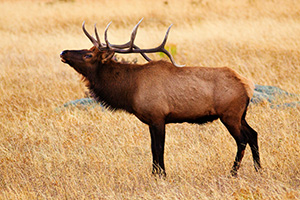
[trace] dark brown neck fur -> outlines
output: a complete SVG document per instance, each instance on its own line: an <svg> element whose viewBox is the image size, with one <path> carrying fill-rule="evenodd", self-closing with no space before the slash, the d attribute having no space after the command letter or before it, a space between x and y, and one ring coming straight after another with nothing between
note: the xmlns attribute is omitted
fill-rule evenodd
<svg viewBox="0 0 300 200"><path fill-rule="evenodd" d="M95 74L92 74L85 79L86 84L89 89L91 94L96 100L100 102L109 109L114 110L121 109L131 113L133 112L132 106L132 102L134 91L136 87L135 75L134 71L137 70L136 66L129 64L122 64L114 61L110 61L109 63L99 66Z"/></svg>

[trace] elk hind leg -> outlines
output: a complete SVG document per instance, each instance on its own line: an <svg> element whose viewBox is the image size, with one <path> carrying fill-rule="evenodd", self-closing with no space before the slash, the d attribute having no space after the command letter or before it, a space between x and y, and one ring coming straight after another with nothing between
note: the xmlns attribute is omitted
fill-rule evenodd
<svg viewBox="0 0 300 200"><path fill-rule="evenodd" d="M241 129L244 135L246 135L248 143L249 143L251 150L254 163L254 167L257 172L261 167L259 151L257 136L257 132L249 126L245 119L242 119L242 129Z"/></svg>
<svg viewBox="0 0 300 200"><path fill-rule="evenodd" d="M222 122L226 127L235 140L237 145L237 151L235 159L233 166L231 170L231 175L233 176L237 176L237 172L240 167L245 151L245 150L247 143L247 139L242 133L241 128L241 124L239 121L241 120L223 120L221 119Z"/></svg>

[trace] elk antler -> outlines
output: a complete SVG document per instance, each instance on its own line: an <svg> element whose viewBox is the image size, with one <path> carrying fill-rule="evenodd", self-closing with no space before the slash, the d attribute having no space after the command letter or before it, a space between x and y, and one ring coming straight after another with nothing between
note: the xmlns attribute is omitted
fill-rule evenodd
<svg viewBox="0 0 300 200"><path fill-rule="evenodd" d="M103 46L100 41L97 33L96 24L95 25L95 31L97 39L97 40L88 33L85 28L85 20L82 25L83 32L85 33L85 34L90 40L94 45L95 46L98 48L104 47Z"/></svg>
<svg viewBox="0 0 300 200"><path fill-rule="evenodd" d="M109 27L112 22L109 23L106 28L104 34L106 45L100 42L100 40L97 32L96 23L95 26L95 33L97 40L90 35L86 30L84 26L85 22L84 21L82 27L85 34L91 41L99 50L105 50L109 49L117 53L125 53L123 54L130 53L140 53L147 61L151 61L151 59L144 53L150 53L161 52L167 55L173 64L177 67L182 67L186 65L180 65L176 64L172 56L165 48L165 46L170 29L173 25L170 25L165 35L165 37L163 41L158 47L149 49L141 49L137 46L134 43L134 42L139 24L143 21L143 17L135 26L132 31L130 41L124 44L120 45L110 44L107 38L107 32Z"/></svg>
<svg viewBox="0 0 300 200"><path fill-rule="evenodd" d="M107 49L107 45L106 47L105 44L100 41L97 31L96 24L94 26L96 39L93 37L86 31L85 26L85 20L82 25L83 32L85 33L85 34L90 40L94 45L95 46L100 50L101 50ZM111 44L111 47L116 48L122 49L127 48L130 46L130 41L122 45L119 45ZM140 54L148 61L152 61L151 60L148 56L143 53ZM141 49L139 47L133 44L133 48L137 49ZM108 26L109 26L111 22L110 22Z"/></svg>
<svg viewBox="0 0 300 200"><path fill-rule="evenodd" d="M176 64L172 56L165 48L165 46L170 29L172 27L172 23L169 27L165 35L165 37L163 41L158 47L149 49L141 49L134 45L134 42L139 24L140 24L143 19L143 17L134 28L132 32L130 41L128 43L121 45L114 45L110 44L107 38L107 32L111 22L108 24L105 30L105 38L106 46L117 53L125 53L123 54L130 53L141 53L142 55L145 53L150 53L161 52L166 54L174 65L177 67L182 67L186 65L182 65ZM149 60L144 57L147 61L150 61L150 58ZM129 49L124 49L124 48L128 48ZM117 48L120 47L122 48Z"/></svg>

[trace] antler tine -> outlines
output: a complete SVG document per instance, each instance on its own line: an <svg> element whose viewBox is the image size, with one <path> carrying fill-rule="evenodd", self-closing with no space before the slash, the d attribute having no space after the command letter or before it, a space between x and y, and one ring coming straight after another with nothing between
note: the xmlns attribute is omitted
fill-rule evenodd
<svg viewBox="0 0 300 200"><path fill-rule="evenodd" d="M107 32L109 27L112 22L112 20L107 26L105 30L104 37L105 37L105 41L107 46L107 48L111 49L111 46L107 38Z"/></svg>
<svg viewBox="0 0 300 200"><path fill-rule="evenodd" d="M176 63L172 56L165 48L165 46L168 36L170 30L173 25L172 23L167 30L166 35L165 33L165 37L163 41L159 47L158 47L161 51L162 52L166 54L174 65L177 67L183 67L186 65L180 65Z"/></svg>
<svg viewBox="0 0 300 200"><path fill-rule="evenodd" d="M130 43L129 41L130 47L129 45L129 50L132 50L134 43L135 38L136 36L137 30L139 26L143 19L143 17L135 26L133 29L131 36Z"/></svg>
<svg viewBox="0 0 300 200"><path fill-rule="evenodd" d="M145 58L148 62L152 60L146 55L146 54L141 52L140 54L144 57L144 60ZM134 45L133 44L134 49L140 49L138 46Z"/></svg>
<svg viewBox="0 0 300 200"><path fill-rule="evenodd" d="M83 32L85 33L85 34L90 40L94 45L95 46L98 48L99 48L99 44L96 40L95 38L94 38L86 31L85 26L85 20L82 25Z"/></svg>
<svg viewBox="0 0 300 200"><path fill-rule="evenodd" d="M161 52L165 53L169 58L173 64L177 67L183 67L186 65L181 65L177 64L170 53L164 48L160 50L162 51Z"/></svg>
<svg viewBox="0 0 300 200"><path fill-rule="evenodd" d="M103 46L99 38L96 26L96 22L94 25L95 34L97 41L99 45L99 47L103 47Z"/></svg>
<svg viewBox="0 0 300 200"><path fill-rule="evenodd" d="M164 39L161 45L159 46L162 46L164 49L168 36L170 30L173 25L172 23L167 30L166 34L165 35Z"/></svg>

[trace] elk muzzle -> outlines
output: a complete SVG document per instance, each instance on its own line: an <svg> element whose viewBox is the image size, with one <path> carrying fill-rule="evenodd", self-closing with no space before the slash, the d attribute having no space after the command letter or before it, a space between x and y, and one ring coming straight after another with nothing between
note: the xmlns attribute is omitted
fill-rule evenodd
<svg viewBox="0 0 300 200"><path fill-rule="evenodd" d="M65 63L67 63L67 59L66 61L65 57L67 53L67 50L63 51L62 51L60 55L61 61Z"/></svg>

